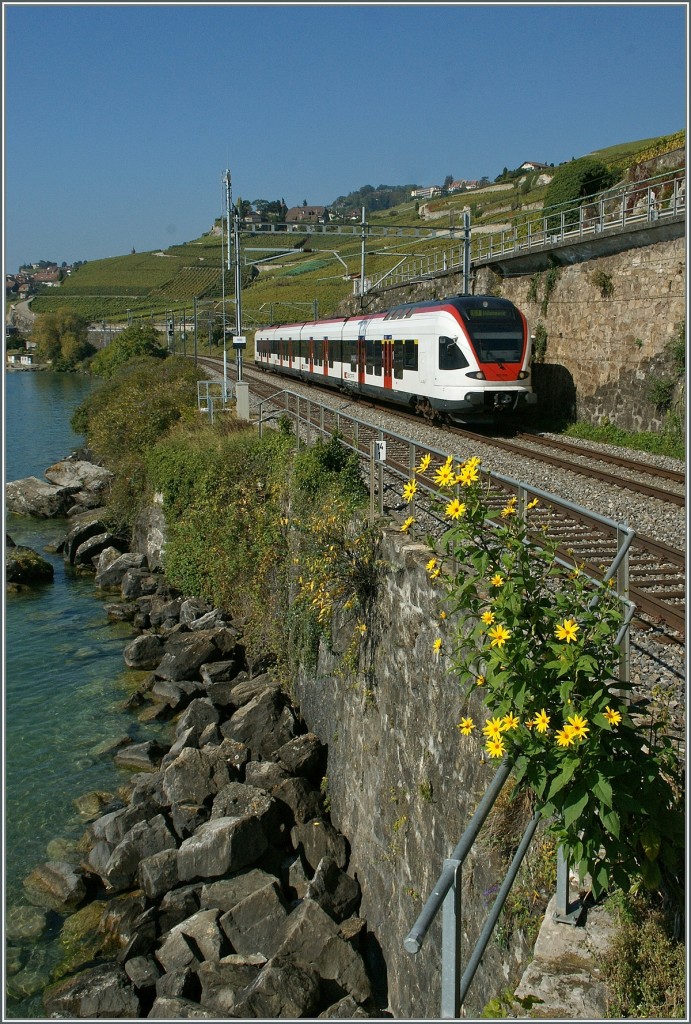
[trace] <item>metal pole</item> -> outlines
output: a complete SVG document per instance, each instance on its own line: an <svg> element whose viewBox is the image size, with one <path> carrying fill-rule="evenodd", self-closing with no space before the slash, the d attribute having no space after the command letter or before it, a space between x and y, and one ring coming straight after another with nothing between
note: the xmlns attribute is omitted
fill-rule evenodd
<svg viewBox="0 0 691 1024"><path fill-rule="evenodd" d="M470 214L466 211L464 214L464 248L463 271L463 283L464 295L468 295L470 288L470 267L471 245L470 222Z"/></svg>
<svg viewBox="0 0 691 1024"><path fill-rule="evenodd" d="M362 219L361 252L361 280L360 295L361 309L364 301L365 287L365 259L366 237L366 230L365 217L366 211L363 205L361 209Z"/></svg>
<svg viewBox="0 0 691 1024"><path fill-rule="evenodd" d="M193 319L194 347L194 362L196 366L197 364L198 326L197 303L197 298L196 295L193 299Z"/></svg>
<svg viewBox="0 0 691 1024"><path fill-rule="evenodd" d="M239 229L240 217L240 212L236 207L234 210L234 236L235 258L235 288L236 310L236 334L238 338L242 335L241 289L240 245L240 233ZM238 345L237 352L237 377L238 383L242 382L242 349Z"/></svg>

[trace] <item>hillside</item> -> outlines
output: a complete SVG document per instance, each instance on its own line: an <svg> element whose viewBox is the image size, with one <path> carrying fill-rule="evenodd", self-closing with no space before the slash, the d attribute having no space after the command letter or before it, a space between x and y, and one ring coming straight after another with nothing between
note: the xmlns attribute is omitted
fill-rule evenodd
<svg viewBox="0 0 691 1024"><path fill-rule="evenodd" d="M68 306L91 321L124 322L142 317L159 319L172 312L177 322L191 320L196 299L199 326L205 337L209 326L219 329L223 295L225 289L227 320L234 324L233 273L224 272L223 240L217 228L188 243L146 253L138 253L85 263L57 289L51 289L33 299L32 308L36 314ZM241 249L243 264L243 322L247 330L268 322L311 319L331 315L340 303L352 294L361 269L361 226L350 218L349 201L369 194L369 185L336 200L344 215L333 218L326 233L301 231L296 224L291 232L241 232ZM371 210L366 219L372 231L367 239L366 276L385 274L407 256L429 256L449 248L448 228L462 226L464 210L469 210L475 233L500 228L530 214L541 217L549 176L536 172L505 171L484 189L441 197L422 203L408 199L388 208ZM655 161L685 145L685 131L674 135L620 144L585 155L603 161L622 182L654 173ZM379 186L375 197L380 205L387 200L382 190L398 191L397 198L409 191L408 186Z"/></svg>

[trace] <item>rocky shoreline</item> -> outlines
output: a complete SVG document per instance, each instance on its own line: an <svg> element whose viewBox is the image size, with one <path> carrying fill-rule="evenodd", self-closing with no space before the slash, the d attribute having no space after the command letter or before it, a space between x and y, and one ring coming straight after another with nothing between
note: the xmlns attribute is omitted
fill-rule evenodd
<svg viewBox="0 0 691 1024"><path fill-rule="evenodd" d="M48 915L60 914L63 960L42 996L48 1017L264 1018L388 1016L370 951L377 946L358 913L361 886L348 872L349 845L329 821L325 747L307 728L265 665L247 664L240 627L214 608L170 589L161 570L108 532L94 510L80 515L60 547L66 560L83 571L95 571L95 583L110 619L131 622L135 637L124 646L124 664L146 676L123 708L143 722L168 723L171 742L132 743L125 735L112 751L115 762L133 773L117 794L84 794L75 801L90 822L75 847L54 841L55 858L36 867L23 881L29 907L9 908L7 992L11 999L22 997L22 942L35 942Z"/></svg>

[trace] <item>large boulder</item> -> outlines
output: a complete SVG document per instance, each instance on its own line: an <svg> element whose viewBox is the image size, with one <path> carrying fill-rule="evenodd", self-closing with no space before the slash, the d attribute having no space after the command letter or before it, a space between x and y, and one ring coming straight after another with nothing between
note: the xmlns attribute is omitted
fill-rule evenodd
<svg viewBox="0 0 691 1024"><path fill-rule="evenodd" d="M14 545L5 549L5 575L7 583L18 585L28 585L39 583L52 582L54 575L54 570L52 565L31 548L21 545Z"/></svg>
<svg viewBox="0 0 691 1024"><path fill-rule="evenodd" d="M294 736L296 729L295 719L285 697L278 688L271 687L263 689L245 705L234 712L230 720L221 726L222 735L245 744L250 749L253 759L271 758L274 753Z"/></svg>
<svg viewBox="0 0 691 1024"><path fill-rule="evenodd" d="M6 510L19 515L32 516L40 518L49 518L65 516L74 503L73 499L74 489L53 485L32 476L19 480L6 483L5 488L5 500Z"/></svg>
<svg viewBox="0 0 691 1024"><path fill-rule="evenodd" d="M63 912L80 904L86 895L86 888L81 872L68 863L52 861L38 866L24 879L24 886L30 901L36 905Z"/></svg>
<svg viewBox="0 0 691 1024"><path fill-rule="evenodd" d="M68 458L52 465L44 471L45 478L53 485L72 488L76 491L84 490L96 493L105 491L114 477L113 473L104 468L93 463L81 460Z"/></svg>
<svg viewBox="0 0 691 1024"><path fill-rule="evenodd" d="M139 1000L123 967L116 963L107 963L85 970L51 986L45 991L43 999L45 1009L48 1016L72 1018L131 1018L139 1016Z"/></svg>
<svg viewBox="0 0 691 1024"><path fill-rule="evenodd" d="M256 862L268 847L268 842L259 820L251 815L237 818L233 817L219 818L201 825L194 834L183 842L178 851L178 874L181 881L190 881L194 879L219 878Z"/></svg>
<svg viewBox="0 0 691 1024"><path fill-rule="evenodd" d="M319 1007L321 987L318 971L307 965L297 963L287 957L276 957L268 962L251 985L237 995L232 1012L233 1017L270 1019L281 1018L293 1019L314 1016Z"/></svg>

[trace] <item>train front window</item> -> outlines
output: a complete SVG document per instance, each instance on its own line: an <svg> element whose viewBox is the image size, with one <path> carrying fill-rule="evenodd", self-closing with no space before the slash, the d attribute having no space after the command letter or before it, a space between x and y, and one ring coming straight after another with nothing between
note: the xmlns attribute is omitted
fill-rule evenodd
<svg viewBox="0 0 691 1024"><path fill-rule="evenodd" d="M456 339L444 336L439 336L439 370L450 370L463 369L468 367L469 363L456 343Z"/></svg>
<svg viewBox="0 0 691 1024"><path fill-rule="evenodd" d="M477 304L464 303L460 311L478 357L481 362L520 362L523 354L523 324L519 313L513 305L488 303L487 300L476 300Z"/></svg>

